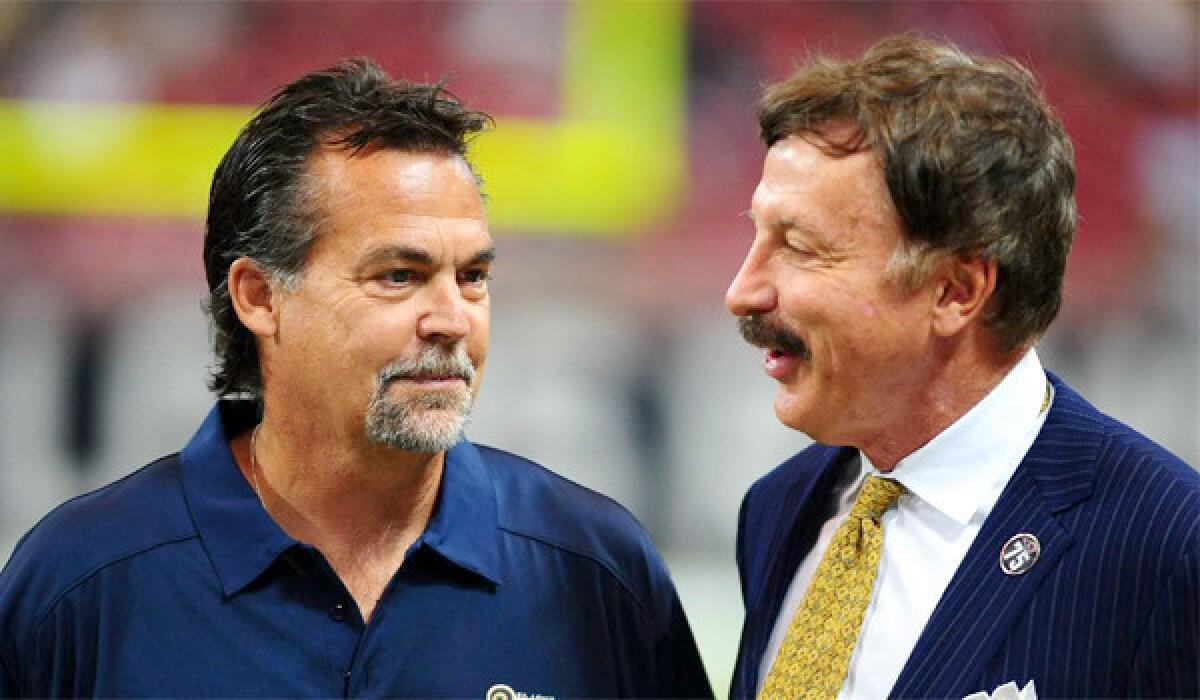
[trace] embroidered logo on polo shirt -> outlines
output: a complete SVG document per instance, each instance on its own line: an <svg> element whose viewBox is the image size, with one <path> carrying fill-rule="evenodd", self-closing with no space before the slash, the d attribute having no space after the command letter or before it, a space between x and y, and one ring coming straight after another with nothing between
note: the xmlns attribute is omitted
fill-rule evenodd
<svg viewBox="0 0 1200 700"><path fill-rule="evenodd" d="M495 684L488 689L484 700L554 700L554 697L540 694L532 694L516 691L510 686L503 684Z"/></svg>

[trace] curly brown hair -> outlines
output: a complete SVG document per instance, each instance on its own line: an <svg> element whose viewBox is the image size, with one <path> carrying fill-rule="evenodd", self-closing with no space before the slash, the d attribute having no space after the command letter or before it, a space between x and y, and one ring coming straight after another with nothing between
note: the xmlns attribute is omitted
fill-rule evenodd
<svg viewBox="0 0 1200 700"><path fill-rule="evenodd" d="M1073 146L1030 71L1012 59L972 56L953 46L906 33L883 39L854 61L817 57L786 80L767 87L759 107L760 135L768 147L787 137L800 134L831 154L842 155L869 149L878 157L892 200L904 226L905 241L893 258L889 271L897 282L910 290L921 284L938 261L960 254L996 260L999 272L995 292L985 309L985 321L1000 349L1007 352L1036 341L1060 310L1065 263L1077 224Z"/></svg>

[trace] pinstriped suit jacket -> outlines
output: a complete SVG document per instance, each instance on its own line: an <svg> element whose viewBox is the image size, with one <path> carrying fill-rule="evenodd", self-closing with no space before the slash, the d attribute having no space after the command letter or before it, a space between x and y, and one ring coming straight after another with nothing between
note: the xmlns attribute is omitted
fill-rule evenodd
<svg viewBox="0 0 1200 700"><path fill-rule="evenodd" d="M1051 374L1057 394L1039 436L1000 497L936 607L893 688L892 697L961 697L1015 680L1019 688L1034 679L1040 697L1200 697L1200 473L1128 427L1104 415ZM855 456L852 449L813 445L752 485L743 503L739 523L737 555L746 615L730 697L754 697L761 657L792 576L833 506L828 497L838 461ZM1041 557L1027 574L1009 577L998 568L1000 549L1012 535L1032 532L1042 543Z"/></svg>

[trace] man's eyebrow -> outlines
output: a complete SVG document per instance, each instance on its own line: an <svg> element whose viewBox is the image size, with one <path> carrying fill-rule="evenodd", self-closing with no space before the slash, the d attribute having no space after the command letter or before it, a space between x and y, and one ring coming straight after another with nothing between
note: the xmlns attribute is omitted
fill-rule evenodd
<svg viewBox="0 0 1200 700"><path fill-rule="evenodd" d="M496 254L496 250L494 246L492 246L482 250L473 256L466 264L469 265L490 264L495 260Z"/></svg>
<svg viewBox="0 0 1200 700"><path fill-rule="evenodd" d="M428 266L433 265L433 256L427 251L417 247L402 245L387 245L372 250L363 257L360 266L364 268L368 268L396 261L404 261L416 264ZM490 246L474 254L465 265L472 265L489 264L495 260L495 246Z"/></svg>
<svg viewBox="0 0 1200 700"><path fill-rule="evenodd" d="M812 232L812 228L792 215L786 215L779 218L778 225L782 230L797 230L803 233L808 232Z"/></svg>
<svg viewBox="0 0 1200 700"><path fill-rule="evenodd" d="M420 248L403 245L388 245L373 249L363 257L360 263L361 267L371 267L398 260L425 265L432 265L433 259L429 252Z"/></svg>
<svg viewBox="0 0 1200 700"><path fill-rule="evenodd" d="M791 229L795 229L803 231L812 230L805 222L790 214L785 214L770 222L784 230ZM754 209L752 208L742 212L741 215L753 222L758 222Z"/></svg>

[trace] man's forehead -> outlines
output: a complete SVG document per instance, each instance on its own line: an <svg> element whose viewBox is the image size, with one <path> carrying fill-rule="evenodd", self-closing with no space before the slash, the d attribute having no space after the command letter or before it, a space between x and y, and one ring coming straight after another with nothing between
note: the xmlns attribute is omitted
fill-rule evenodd
<svg viewBox="0 0 1200 700"><path fill-rule="evenodd" d="M764 163L763 178L776 187L794 186L798 175L806 176L801 181L823 171L843 171L863 175L876 171L882 172L877 158L871 149L862 149L850 152L840 152L829 148L815 136L808 134L795 134L777 142L768 150Z"/></svg>
<svg viewBox="0 0 1200 700"><path fill-rule="evenodd" d="M313 155L308 167L307 178L314 208L325 216L348 216L359 217L412 215L418 217L452 218L482 220L486 218L482 196L475 178L465 160L456 154L440 153L416 153L392 149L381 149L354 151L324 147Z"/></svg>
<svg viewBox="0 0 1200 700"><path fill-rule="evenodd" d="M465 158L457 154L439 151L411 151L369 145L359 149L327 144L318 147L308 159L308 171L310 175L326 181L332 186L363 178L377 178L385 173L392 180L412 186L422 185L436 179L437 172L449 169L475 184L475 178Z"/></svg>
<svg viewBox="0 0 1200 700"><path fill-rule="evenodd" d="M763 175L752 196L750 214L753 220L767 226L800 229L811 233L824 231L827 238L836 232L847 233L869 222L871 229L896 225L896 214L878 158L870 149L841 154L833 152L798 134L778 141L769 151L764 162Z"/></svg>
<svg viewBox="0 0 1200 700"><path fill-rule="evenodd" d="M440 255L444 252L452 252L455 256L495 247L485 220L473 217L447 217L412 214L391 215L380 222L354 227L354 246L360 251L383 249L400 245L415 249L425 249Z"/></svg>
<svg viewBox="0 0 1200 700"><path fill-rule="evenodd" d="M416 153L393 149L368 148L357 151L326 145L313 154L308 173L312 195L310 212L323 230L314 250L339 250L352 261L378 257L371 251L397 245L426 250L432 259L458 262L493 246L479 189L464 159L456 155L444 153Z"/></svg>

